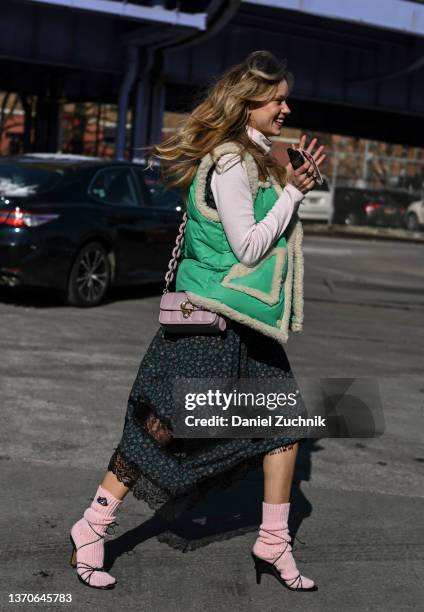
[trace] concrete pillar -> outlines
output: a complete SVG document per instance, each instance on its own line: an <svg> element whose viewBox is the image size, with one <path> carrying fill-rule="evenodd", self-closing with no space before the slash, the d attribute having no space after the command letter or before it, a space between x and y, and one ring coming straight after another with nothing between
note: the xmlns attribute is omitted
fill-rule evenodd
<svg viewBox="0 0 424 612"><path fill-rule="evenodd" d="M166 95L166 91L164 83L160 75L155 81L152 88L151 103L151 115L149 139L149 144L157 143L162 140L162 130L164 118Z"/></svg>
<svg viewBox="0 0 424 612"><path fill-rule="evenodd" d="M125 70L120 89L118 107L118 114L116 136L116 140L115 159L122 160L125 158L126 141L126 121L128 106L129 96L137 75L138 65L138 54L139 50L136 46L130 45L127 50L127 57Z"/></svg>
<svg viewBox="0 0 424 612"><path fill-rule="evenodd" d="M37 97L35 119L34 123L35 127L34 147L32 148L37 152L57 152L58 148L59 114L59 104L58 100L47 95Z"/></svg>
<svg viewBox="0 0 424 612"><path fill-rule="evenodd" d="M24 122L23 145L23 152L25 153L32 152L33 148L32 138L33 120L33 104L31 96L21 95L20 97L22 106L24 111Z"/></svg>
<svg viewBox="0 0 424 612"><path fill-rule="evenodd" d="M165 112L165 87L162 77L162 54L150 49L146 49L145 53L142 57L141 64L143 68L137 84L134 109L133 134L133 157L145 157L146 151L142 149L151 144L159 142L161 139L164 110Z"/></svg>
<svg viewBox="0 0 424 612"><path fill-rule="evenodd" d="M143 149L147 144L148 140L149 124L150 91L150 85L149 74L147 74L143 71L137 83L134 108L133 119L132 157L139 158L145 157L145 152Z"/></svg>

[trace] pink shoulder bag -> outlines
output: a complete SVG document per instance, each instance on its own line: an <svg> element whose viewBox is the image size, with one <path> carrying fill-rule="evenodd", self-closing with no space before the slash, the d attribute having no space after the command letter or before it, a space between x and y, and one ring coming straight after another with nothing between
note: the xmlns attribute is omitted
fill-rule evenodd
<svg viewBox="0 0 424 612"><path fill-rule="evenodd" d="M184 213L183 220L179 228L179 231L165 277L166 285L161 299L160 306L159 322L164 329L169 333L192 334L216 334L225 331L227 324L225 318L216 313L194 304L189 300L185 292L169 292L168 288L174 277L175 270L177 266L177 261L180 255L184 238L184 233L187 220L187 213Z"/></svg>

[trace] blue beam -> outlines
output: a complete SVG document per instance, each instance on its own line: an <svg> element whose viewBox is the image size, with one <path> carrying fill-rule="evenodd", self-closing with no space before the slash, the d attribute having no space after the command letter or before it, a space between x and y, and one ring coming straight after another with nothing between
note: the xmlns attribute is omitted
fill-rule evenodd
<svg viewBox="0 0 424 612"><path fill-rule="evenodd" d="M244 3L281 9L296 11L316 16L345 21L387 29L400 31L424 37L424 6L415 2L404 0L295 0L243 0Z"/></svg>

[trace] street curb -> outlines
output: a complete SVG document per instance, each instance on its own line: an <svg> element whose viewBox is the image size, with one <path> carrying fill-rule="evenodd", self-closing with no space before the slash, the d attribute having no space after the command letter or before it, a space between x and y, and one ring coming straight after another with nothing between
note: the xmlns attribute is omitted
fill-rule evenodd
<svg viewBox="0 0 424 612"><path fill-rule="evenodd" d="M304 233L307 235L343 237L348 237L361 239L376 238L382 240L391 240L424 244L424 232L417 231L413 232L404 229L384 228L380 228L356 226L349 226L334 224L318 224L301 220L303 225Z"/></svg>

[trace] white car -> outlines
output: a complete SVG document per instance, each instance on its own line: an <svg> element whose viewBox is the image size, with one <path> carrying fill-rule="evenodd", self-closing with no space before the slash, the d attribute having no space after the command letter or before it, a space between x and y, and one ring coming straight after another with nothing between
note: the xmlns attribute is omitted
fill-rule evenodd
<svg viewBox="0 0 424 612"><path fill-rule="evenodd" d="M330 222L333 216L334 206L334 190L329 184L326 178L323 176L324 182L322 185L318 185L311 191L307 193L298 208L298 213L301 220L310 221Z"/></svg>
<svg viewBox="0 0 424 612"><path fill-rule="evenodd" d="M424 199L418 201L412 202L408 207L405 213L405 224L408 230L417 231L424 227Z"/></svg>

